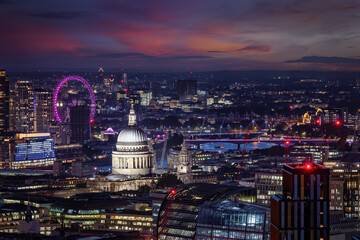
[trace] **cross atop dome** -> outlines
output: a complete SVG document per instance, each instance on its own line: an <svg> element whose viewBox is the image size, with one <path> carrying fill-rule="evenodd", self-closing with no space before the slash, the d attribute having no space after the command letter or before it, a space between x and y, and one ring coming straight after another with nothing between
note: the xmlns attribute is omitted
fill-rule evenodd
<svg viewBox="0 0 360 240"><path fill-rule="evenodd" d="M131 101L131 107L130 112L128 116L128 126L135 126L137 125L136 118L136 113L135 113L133 101Z"/></svg>

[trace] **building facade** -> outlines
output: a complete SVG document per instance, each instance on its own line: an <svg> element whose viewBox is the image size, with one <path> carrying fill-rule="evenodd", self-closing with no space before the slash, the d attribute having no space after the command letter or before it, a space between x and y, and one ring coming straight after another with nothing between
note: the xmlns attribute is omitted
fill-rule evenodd
<svg viewBox="0 0 360 240"><path fill-rule="evenodd" d="M223 239L247 239L266 240L270 240L270 208L251 203L226 200L215 202L207 202L199 207L199 216L197 221L196 234L194 239L202 240Z"/></svg>
<svg viewBox="0 0 360 240"><path fill-rule="evenodd" d="M256 198L255 188L239 187L226 185L222 185L199 183L191 183L172 190L170 192L165 198L161 206L158 217L157 230L157 239L161 240L163 239L170 240L181 239L185 240L195 239L198 230L200 234L204 234L201 229L198 229L199 210L201 206L207 202L213 202L226 200L230 199L236 201L255 202ZM225 231L227 230L231 231L224 221L223 223L219 223ZM210 238L196 238L199 239L212 239ZM201 223L206 224L206 221ZM205 221L202 217L201 219Z"/></svg>
<svg viewBox="0 0 360 240"><path fill-rule="evenodd" d="M37 132L49 132L50 128L50 124L53 120L54 122L53 99L53 95L51 92L44 90L40 89L36 89L34 92L34 122L35 120L34 127L34 131Z"/></svg>
<svg viewBox="0 0 360 240"><path fill-rule="evenodd" d="M265 204L266 205L270 205L270 196L274 194L280 194L282 191L282 175L281 173L265 172L258 172L256 173L255 174L255 186L257 193L257 203Z"/></svg>
<svg viewBox="0 0 360 240"><path fill-rule="evenodd" d="M178 97L183 100L184 100L197 94L197 81L195 80L177 80L177 89Z"/></svg>
<svg viewBox="0 0 360 240"><path fill-rule="evenodd" d="M71 143L83 143L86 141L90 140L90 121L89 123L90 110L87 106L83 105L77 105L79 106L74 106L70 107L70 119L71 139Z"/></svg>
<svg viewBox="0 0 360 240"><path fill-rule="evenodd" d="M30 133L34 132L34 96L33 83L29 81L19 80L15 85L15 91L14 95L15 99L13 109L14 113L15 129L17 132L26 133Z"/></svg>
<svg viewBox="0 0 360 240"><path fill-rule="evenodd" d="M4 132L9 131L10 125L10 105L9 107L10 99L9 79L6 75L6 74L5 70L0 70L0 134Z"/></svg>
<svg viewBox="0 0 360 240"><path fill-rule="evenodd" d="M11 156L10 161L11 159L10 167L14 169L25 168L36 168L40 167L45 168L52 166L56 160L55 156L54 143L50 137L50 133L33 133L29 134L16 134L15 143L15 151L10 155L14 155L13 157Z"/></svg>
<svg viewBox="0 0 360 240"><path fill-rule="evenodd" d="M330 170L318 164L310 163L305 163L301 164L288 164L283 167L283 193L271 196L271 240L286 239L296 239L303 240L308 239L321 240L325 240L329 239L330 230L329 221L330 217L329 210L329 178Z"/></svg>

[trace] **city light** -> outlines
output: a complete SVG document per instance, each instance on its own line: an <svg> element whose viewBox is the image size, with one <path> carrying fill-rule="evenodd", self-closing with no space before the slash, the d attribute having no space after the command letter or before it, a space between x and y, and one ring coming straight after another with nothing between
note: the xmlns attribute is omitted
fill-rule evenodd
<svg viewBox="0 0 360 240"><path fill-rule="evenodd" d="M167 5L157 1L145 4L129 1L125 4L103 1L86 5L86 17L74 14L69 10L83 10L82 1L72 1L65 6L57 1L45 4L40 1L21 1L17 4L1 4L0 12L4 19L0 50L0 183L5 199L0 202L4 213L0 220L0 234L6 238L20 238L30 234L42 238L54 238L61 235L80 238L203 239L221 238L238 239L298 239L329 240L334 237L353 237L358 227L360 198L360 152L359 119L360 65L354 52L359 40L348 35L358 30L354 20L360 6L343 1L316 1L295 5L278 0L264 6L263 1L209 1L174 1ZM277 26L275 32L265 26Z"/></svg>

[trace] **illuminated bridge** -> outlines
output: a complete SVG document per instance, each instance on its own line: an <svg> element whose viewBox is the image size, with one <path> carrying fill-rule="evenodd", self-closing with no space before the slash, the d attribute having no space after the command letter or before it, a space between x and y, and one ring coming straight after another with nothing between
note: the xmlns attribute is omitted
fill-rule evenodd
<svg viewBox="0 0 360 240"><path fill-rule="evenodd" d="M302 142L321 143L331 143L340 141L337 139L322 139L318 138L320 139L186 139L186 143L199 144L213 142L219 142L236 143L263 142L283 143L293 143L298 142L298 143Z"/></svg>
<svg viewBox="0 0 360 240"><path fill-rule="evenodd" d="M237 144L239 149L240 149L241 144L256 142L264 142L275 143L280 144L278 145L284 144L288 145L292 143L305 143L303 142L309 143L313 143L324 144L338 142L338 139L293 139L290 138L286 139L186 139L186 143L189 144L195 145L199 148L201 144L210 143L214 143L218 142L225 143L230 143Z"/></svg>

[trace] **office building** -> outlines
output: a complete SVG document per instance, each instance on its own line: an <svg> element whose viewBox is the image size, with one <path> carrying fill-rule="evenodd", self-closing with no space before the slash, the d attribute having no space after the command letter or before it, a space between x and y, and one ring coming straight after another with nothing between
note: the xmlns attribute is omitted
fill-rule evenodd
<svg viewBox="0 0 360 240"><path fill-rule="evenodd" d="M165 190L158 190L156 191L152 191L149 193L152 201L152 218L153 222L152 224L153 230L152 228L153 235L153 239L156 239L157 228L157 224L159 212L163 201L168 194L169 193Z"/></svg>
<svg viewBox="0 0 360 240"><path fill-rule="evenodd" d="M78 106L74 106L70 107L70 119L71 139L71 143L83 143L86 141L90 140L90 123L89 119L90 113L90 109L88 106L82 105L76 105Z"/></svg>
<svg viewBox="0 0 360 240"><path fill-rule="evenodd" d="M35 120L34 127L34 131L37 132L49 132L50 128L50 124L53 120L54 122L53 100L53 95L51 92L44 90L40 89L36 89L34 92L34 122Z"/></svg>
<svg viewBox="0 0 360 240"><path fill-rule="evenodd" d="M52 219L59 223L61 223L66 227L78 225L80 229L86 230L109 231L121 231L126 232L133 231L137 231L146 236L150 237L152 233L152 214L151 207L138 198L137 197L139 203L133 203L130 198L121 198L102 193L98 194L93 194L80 194L72 196L70 199L60 199L52 204L49 210L49 214Z"/></svg>
<svg viewBox="0 0 360 240"><path fill-rule="evenodd" d="M10 105L9 107L10 99L9 79L6 75L6 74L5 70L0 70L0 134L9 131L10 125Z"/></svg>
<svg viewBox="0 0 360 240"><path fill-rule="evenodd" d="M199 207L199 216L197 222L195 239L202 240L209 239L247 239L270 240L270 208L252 203L227 200L221 200L223 201L207 202Z"/></svg>
<svg viewBox="0 0 360 240"><path fill-rule="evenodd" d="M65 122L62 123L54 122L50 125L49 130L51 137L56 145L66 145L70 144L71 138L71 131L70 124Z"/></svg>
<svg viewBox="0 0 360 240"><path fill-rule="evenodd" d="M345 217L353 219L360 219L360 195L359 191L360 185L360 164L359 166L360 158L360 153L355 150L346 154L341 161L333 166L332 178L336 181L339 182L332 195L336 199L343 200L343 209ZM339 206L339 203L334 206ZM343 193L343 196L340 194Z"/></svg>
<svg viewBox="0 0 360 240"><path fill-rule="evenodd" d="M136 93L130 93L129 96L130 100L133 104L137 106L140 105L141 99L140 94L135 92Z"/></svg>
<svg viewBox="0 0 360 240"><path fill-rule="evenodd" d="M197 150L192 153L192 159L193 165L198 165L203 163L206 161L215 161L219 160L219 152L212 152L200 150Z"/></svg>
<svg viewBox="0 0 360 240"><path fill-rule="evenodd" d="M59 145L55 146L55 152L56 160L53 167L53 175L56 176L71 177L69 176L81 177L88 176L92 175L92 166L91 162L86 160L81 144L70 144L68 145Z"/></svg>
<svg viewBox="0 0 360 240"><path fill-rule="evenodd" d="M321 164L329 159L330 152L329 147L330 146L307 145L295 145L297 146L292 146L290 149L290 155L297 158L298 161L310 161ZM332 157L335 154L331 153Z"/></svg>
<svg viewBox="0 0 360 240"><path fill-rule="evenodd" d="M10 89L10 93L9 110L9 125L10 131L16 131L16 102L17 102L15 90L14 89Z"/></svg>
<svg viewBox="0 0 360 240"><path fill-rule="evenodd" d="M183 100L185 100L197 94L197 80L177 80L177 93L179 98Z"/></svg>
<svg viewBox="0 0 360 240"><path fill-rule="evenodd" d="M22 133L30 133L34 132L34 96L33 83L29 81L18 80L15 85L15 90L14 94L15 94L14 108L14 112L15 130Z"/></svg>
<svg viewBox="0 0 360 240"><path fill-rule="evenodd" d="M329 210L329 178L330 170L321 165L308 162L300 164L288 164L283 166L283 190L282 194L271 195L271 240L286 239L296 239L303 240L307 239L320 240L328 240L330 227L329 224L330 217Z"/></svg>
<svg viewBox="0 0 360 240"><path fill-rule="evenodd" d="M15 151L13 159L11 163L11 168L17 169L22 168L40 168L38 167L46 168L53 165L55 158L54 142L50 137L50 133L33 133L29 134L16 134L15 145L16 143Z"/></svg>
<svg viewBox="0 0 360 240"><path fill-rule="evenodd" d="M211 227L221 228L222 232L218 234L224 234L220 237L229 236L237 236L238 232L240 228L233 229L234 222L240 220L231 220L230 225L227 221L215 221L208 223L204 215L208 214L210 208L212 208L211 203L215 204L227 200L232 200L238 208L242 202L248 202L253 203L256 199L256 194L254 188L232 186L226 185L220 185L201 183L191 183L172 190L165 198L160 208L157 226L157 239L161 240L164 239L168 240L177 239L210 239L200 237L205 234L208 236L211 232ZM217 218L220 216L221 208L217 208ZM236 213L229 213L228 217L234 216L238 217ZM215 208L222 207L219 205L214 205ZM249 226L245 225L243 231ZM210 217L208 220L212 221Z"/></svg>
<svg viewBox="0 0 360 240"><path fill-rule="evenodd" d="M15 142L15 138L13 134L8 134L6 135L0 136L0 169L9 169L11 168L11 164L13 160L14 156L13 154L15 151L15 146L16 146Z"/></svg>
<svg viewBox="0 0 360 240"><path fill-rule="evenodd" d="M260 203L266 205L270 205L270 196L274 194L278 194L282 193L282 174L276 171L272 172L268 171L270 172L259 172L255 173L255 186L257 193L257 203Z"/></svg>
<svg viewBox="0 0 360 240"><path fill-rule="evenodd" d="M141 91L143 90L137 92L140 94L140 105L143 106L149 106L150 104L151 99L152 101L152 91Z"/></svg>

